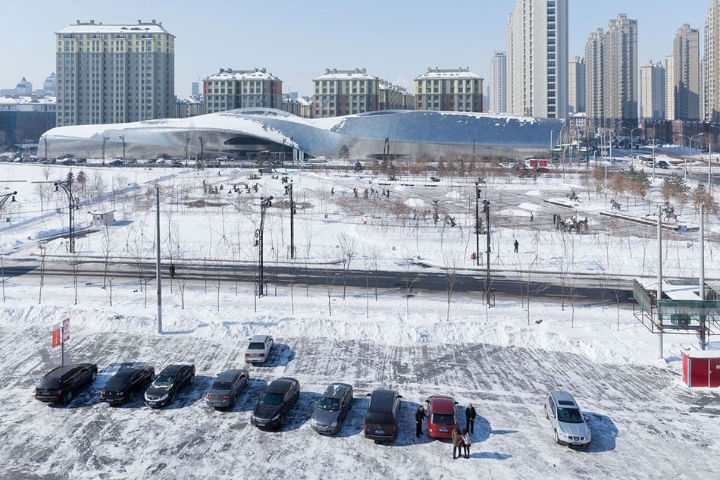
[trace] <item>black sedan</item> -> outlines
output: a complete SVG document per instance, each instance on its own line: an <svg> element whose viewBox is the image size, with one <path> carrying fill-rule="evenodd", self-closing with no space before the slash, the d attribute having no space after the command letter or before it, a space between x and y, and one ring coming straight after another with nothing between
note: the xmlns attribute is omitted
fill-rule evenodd
<svg viewBox="0 0 720 480"><path fill-rule="evenodd" d="M299 398L300 385L298 380L288 377L282 377L271 382L266 388L254 409L251 416L251 424L261 429L278 429L282 428L285 417L289 411L297 402Z"/></svg>
<svg viewBox="0 0 720 480"><path fill-rule="evenodd" d="M107 402L113 405L133 401L137 392L141 392L152 382L155 371L153 367L149 366L138 366L136 367L123 367L111 378L107 382L101 391L99 398L101 402Z"/></svg>
<svg viewBox="0 0 720 480"><path fill-rule="evenodd" d="M162 370L149 387L145 393L144 398L147 405L154 408L163 407L174 402L179 392L188 385L194 383L195 369L194 364L178 364L168 366Z"/></svg>
<svg viewBox="0 0 720 480"><path fill-rule="evenodd" d="M67 403L71 401L75 394L95 380L98 369L96 364L86 363L68 365L57 367L48 373L41 381L35 389L35 398L40 401L48 403Z"/></svg>

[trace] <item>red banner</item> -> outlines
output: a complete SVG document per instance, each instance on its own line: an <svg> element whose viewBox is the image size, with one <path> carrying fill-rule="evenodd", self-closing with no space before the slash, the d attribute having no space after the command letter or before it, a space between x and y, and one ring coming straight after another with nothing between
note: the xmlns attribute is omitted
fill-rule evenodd
<svg viewBox="0 0 720 480"><path fill-rule="evenodd" d="M52 348L54 348L60 345L61 343L61 332L59 327L53 330L52 331Z"/></svg>
<svg viewBox="0 0 720 480"><path fill-rule="evenodd" d="M62 321L63 326L63 342L68 341L70 337L69 328L69 324L70 319L67 318Z"/></svg>

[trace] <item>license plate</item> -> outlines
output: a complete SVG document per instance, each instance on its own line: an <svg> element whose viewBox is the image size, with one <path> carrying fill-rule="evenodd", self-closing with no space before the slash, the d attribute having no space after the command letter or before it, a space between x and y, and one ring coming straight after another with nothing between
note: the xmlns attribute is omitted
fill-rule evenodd
<svg viewBox="0 0 720 480"><path fill-rule="evenodd" d="M439 431L442 432L446 433L449 431L445 428L440 428Z"/></svg>
<svg viewBox="0 0 720 480"><path fill-rule="evenodd" d="M267 425L264 423L259 423L257 424L259 427L263 427Z"/></svg>
<svg viewBox="0 0 720 480"><path fill-rule="evenodd" d="M151 406L154 406L158 403L156 402L152 401L147 403Z"/></svg>
<svg viewBox="0 0 720 480"><path fill-rule="evenodd" d="M43 394L41 395L50 395L50 392L46 391L41 393Z"/></svg>
<svg viewBox="0 0 720 480"><path fill-rule="evenodd" d="M573 445L579 446L583 444L580 442L573 442Z"/></svg>
<svg viewBox="0 0 720 480"><path fill-rule="evenodd" d="M108 398L107 401L107 402L111 402L110 403L114 401L112 398Z"/></svg>
<svg viewBox="0 0 720 480"><path fill-rule="evenodd" d="M386 433L382 430L377 430L374 432L378 435L383 435Z"/></svg>
<svg viewBox="0 0 720 480"><path fill-rule="evenodd" d="M214 402L214 405L216 406L220 406L224 403L222 402Z"/></svg>

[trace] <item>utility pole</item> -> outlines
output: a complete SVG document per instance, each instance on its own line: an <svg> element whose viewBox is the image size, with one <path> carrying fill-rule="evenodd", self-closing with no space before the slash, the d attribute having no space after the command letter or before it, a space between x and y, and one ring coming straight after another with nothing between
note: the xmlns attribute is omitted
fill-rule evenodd
<svg viewBox="0 0 720 480"><path fill-rule="evenodd" d="M479 249L479 238L481 227L480 228L479 207L479 202L481 195L481 190L478 183L476 183L476 213L475 217L476 223L476 266L480 266L481 253Z"/></svg>
<svg viewBox="0 0 720 480"><path fill-rule="evenodd" d="M158 333L162 335L162 306L161 283L161 250L160 246L161 242L160 227L160 194L159 185L156 185L156 271L157 293L157 311Z"/></svg>
<svg viewBox="0 0 720 480"><path fill-rule="evenodd" d="M256 242L255 245L259 247L258 262L259 260L259 278L257 286L257 296L261 298L264 294L264 276L263 253L263 236L265 215L268 207L272 206L272 202L273 196L263 198L261 196L261 215L260 228L256 230L255 235Z"/></svg>
<svg viewBox="0 0 720 480"><path fill-rule="evenodd" d="M285 187L285 193L289 195L290 199L290 258L293 259L295 258L294 231L294 214L296 213L295 208L295 203L293 199L293 184L291 183Z"/></svg>
<svg viewBox="0 0 720 480"><path fill-rule="evenodd" d="M54 182L57 192L61 187L68 197L69 219L69 253L75 253L74 222L74 213L75 209L79 209L79 199L73 196L72 188L73 180L73 174L72 171L68 173L66 180Z"/></svg>
<svg viewBox="0 0 720 480"><path fill-rule="evenodd" d="M125 151L126 147L125 140L125 135L119 135L120 140L121 138L122 143L122 147L123 151L122 157L123 163L125 160Z"/></svg>
<svg viewBox="0 0 720 480"><path fill-rule="evenodd" d="M486 269L486 280L485 291L484 295L486 299L486 303L488 306L491 305L491 297L492 293L490 285L490 256L491 252L490 241L490 202L487 200L483 200L484 207L483 211L486 215L486 233L487 243L486 258L487 262Z"/></svg>
<svg viewBox="0 0 720 480"><path fill-rule="evenodd" d="M102 149L102 166L105 166L105 159L106 143L109 139L109 137L105 136L103 136L103 141L101 151Z"/></svg>

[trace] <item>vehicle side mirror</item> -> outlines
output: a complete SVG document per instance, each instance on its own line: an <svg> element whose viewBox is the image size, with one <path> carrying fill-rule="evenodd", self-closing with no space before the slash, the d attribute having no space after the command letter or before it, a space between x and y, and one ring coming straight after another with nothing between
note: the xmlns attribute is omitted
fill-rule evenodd
<svg viewBox="0 0 720 480"><path fill-rule="evenodd" d="M367 393L366 396L369 397L371 396L371 393Z"/></svg>
<svg viewBox="0 0 720 480"><path fill-rule="evenodd" d="M403 398L402 395L397 395L396 399L397 398Z"/></svg>
<svg viewBox="0 0 720 480"><path fill-rule="evenodd" d="M455 401L454 404L455 405L459 405L459 402Z"/></svg>

